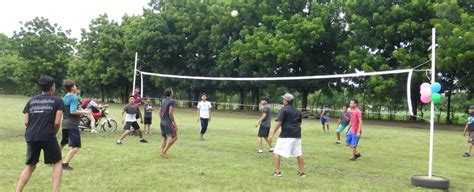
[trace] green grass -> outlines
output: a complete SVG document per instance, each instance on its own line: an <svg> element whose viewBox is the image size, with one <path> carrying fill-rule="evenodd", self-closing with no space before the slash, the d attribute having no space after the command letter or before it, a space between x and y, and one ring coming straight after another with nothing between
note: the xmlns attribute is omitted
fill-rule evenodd
<svg viewBox="0 0 474 192"><path fill-rule="evenodd" d="M158 129L158 118L154 116L153 133L145 136L151 143L141 144L136 136L126 138L123 145L119 146L114 143L121 132L93 134L83 132L83 147L72 161L73 171L64 171L61 187L63 191L222 191L226 190L241 191L379 191L416 191L428 189L414 187L410 183L410 176L417 174L427 174L428 166L428 140L429 134L427 129L416 129L365 125L360 147L363 157L355 162L349 162L350 150L342 145L335 145L334 127L335 123L331 123L331 135L323 134L319 122L315 120L303 120L303 148L307 177L301 178L296 176L296 158L282 159L282 167L283 177L277 179L268 175L273 171L272 154L267 152L263 154L256 154L256 140L257 128L254 127L258 114L250 113L214 112L205 143L198 141L198 124L195 118L195 111L188 109L178 109L176 113L179 130L179 139L169 152L170 159L166 160L159 156L160 139ZM16 96L0 96L0 160L0 171L2 175L0 181L0 191L14 191L20 173L24 166L25 153L24 130L22 123L22 109L28 98ZM435 149L434 174L450 178L451 190L468 191L474 190L472 182L472 168L474 159L461 157L466 145L466 138L459 132L441 130L435 133ZM49 191L51 187L51 167L40 162L34 174L26 187L26 191ZM111 108L111 117L119 118L121 106L113 104Z"/></svg>

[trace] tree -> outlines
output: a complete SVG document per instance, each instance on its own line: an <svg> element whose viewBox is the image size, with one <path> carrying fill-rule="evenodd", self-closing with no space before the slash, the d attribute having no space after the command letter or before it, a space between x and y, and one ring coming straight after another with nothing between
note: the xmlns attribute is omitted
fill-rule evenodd
<svg viewBox="0 0 474 192"><path fill-rule="evenodd" d="M130 87L133 71L133 62L132 58L134 54L125 51L124 32L122 27L117 22L109 20L107 15L104 14L91 21L88 30L82 29L80 44L78 47L78 55L84 66L77 69L82 71L75 73L84 75L81 79L82 84L94 87L93 91L100 92L103 99L121 97L123 102L131 92Z"/></svg>
<svg viewBox="0 0 474 192"><path fill-rule="evenodd" d="M14 33L13 38L18 46L18 54L25 62L17 63L16 69L21 76L21 83L24 85L25 89L21 89L27 94L33 94L38 92L38 89L35 83L40 75L49 75L55 77L57 85L62 85L62 81L66 77L68 70L68 62L69 64L73 52L74 40L68 37L70 30L63 31L57 24L50 24L48 19L41 17L37 17L32 20L26 22L19 32Z"/></svg>
<svg viewBox="0 0 474 192"><path fill-rule="evenodd" d="M440 3L434 5L434 10L437 16L431 21L437 30L437 43L439 47L437 50L437 68L439 69L440 79L443 85L448 99L447 106L447 123L453 123L451 113L452 107L451 100L454 90L459 92L466 91L472 93L474 90L474 78L472 74L474 74L473 61L474 63L474 15L468 12L456 2L447 2L449 1Z"/></svg>
<svg viewBox="0 0 474 192"><path fill-rule="evenodd" d="M365 71L388 70L412 68L429 60L430 33L432 26L429 21L435 15L431 7L433 3L422 1L390 1L368 2L360 2L346 1L344 9L349 27L348 29L351 33L348 40L344 44L351 50L346 58L351 70L359 69ZM404 86L399 86L399 82L403 82L406 76L373 76L368 78L363 84L363 89L368 91L368 99L378 101L379 105L383 105L386 103L398 103L402 102ZM419 93L414 89L412 94L414 97L414 110L415 116L419 97L415 96ZM420 77L414 74L415 82L419 82ZM415 88L419 85L411 85Z"/></svg>

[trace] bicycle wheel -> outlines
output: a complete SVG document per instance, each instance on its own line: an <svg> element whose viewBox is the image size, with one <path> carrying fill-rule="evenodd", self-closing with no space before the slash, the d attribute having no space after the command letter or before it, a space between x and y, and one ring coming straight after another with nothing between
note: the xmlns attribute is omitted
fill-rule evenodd
<svg viewBox="0 0 474 192"><path fill-rule="evenodd" d="M85 121L84 118L81 118L79 124L79 126L78 126L82 132L84 129L90 129L89 124L88 126L88 121Z"/></svg>
<svg viewBox="0 0 474 192"><path fill-rule="evenodd" d="M101 126L104 132L115 132L117 128L117 126L118 126L116 121L112 119L108 120L105 120L102 124Z"/></svg>

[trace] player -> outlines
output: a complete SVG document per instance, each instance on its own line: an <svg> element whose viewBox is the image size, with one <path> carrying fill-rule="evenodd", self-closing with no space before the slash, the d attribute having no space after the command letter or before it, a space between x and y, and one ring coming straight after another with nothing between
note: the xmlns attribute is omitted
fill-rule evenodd
<svg viewBox="0 0 474 192"><path fill-rule="evenodd" d="M136 130L138 133L140 140L138 140L142 143L147 143L149 142L145 139L144 139L138 123L137 122L136 116L137 116L141 119L141 123L143 123L141 112L140 112L138 107L135 103L135 98L132 94L128 99L128 104L123 108L122 115L122 124L126 123L125 124L124 127L124 131L120 138L117 140L116 144L120 145L123 144L123 139L127 137L132 130L130 129Z"/></svg>
<svg viewBox="0 0 474 192"><path fill-rule="evenodd" d="M23 190L35 169L40 157L41 150L43 150L44 158L44 162L47 164L53 164L52 181L53 184L52 191L56 192L60 191L60 184L62 175L61 152L60 147L57 140L56 135L60 128L60 125L63 113L63 101L59 98L53 96L56 89L54 79L49 76L43 76L39 78L38 83L42 90L42 94L34 97L28 101L23 110L24 116L24 124L26 127L25 138L27 149L25 167L21 174L15 190L18 192L24 191Z"/></svg>
<svg viewBox="0 0 474 192"><path fill-rule="evenodd" d="M257 142L258 142L258 153L263 153L263 147L262 142L264 138L265 140L269 146L270 147L269 152L273 152L273 147L271 142L269 142L268 137L271 125L271 110L269 106L269 98L267 97L263 97L260 99L260 103L263 107L262 114L260 118L257 121L256 127L259 127Z"/></svg>
<svg viewBox="0 0 474 192"><path fill-rule="evenodd" d="M472 148L474 143L474 105L473 105L469 107L469 115L467 119L467 122L465 126L464 132L464 136L468 135L469 136L468 143L468 147L467 152L464 153L463 157L470 157L471 155Z"/></svg>
<svg viewBox="0 0 474 192"><path fill-rule="evenodd" d="M301 177L305 177L304 168L304 159L301 146L301 127L302 117L300 112L293 105L293 101L294 97L291 93L287 93L282 96L284 106L281 110L276 120L276 124L271 131L269 138L270 143L277 130L281 127L282 129L279 137L275 145L274 154L275 172L271 175L279 177L282 176L280 166L281 156L288 158L291 157L297 157L299 171L297 175Z"/></svg>
<svg viewBox="0 0 474 192"><path fill-rule="evenodd" d="M355 161L357 158L361 157L361 154L357 152L357 147L360 140L361 135L362 131L362 114L359 108L358 107L358 101L354 98L350 100L350 106L351 110L350 115L350 129L347 134L346 139L346 143L351 147L352 151L352 155L350 159L351 161Z"/></svg>
<svg viewBox="0 0 474 192"><path fill-rule="evenodd" d="M162 141L161 150L160 155L164 158L168 159L169 157L167 153L171 146L176 142L177 138L177 127L176 122L174 116L174 110L176 107L176 101L172 98L174 94L173 90L170 87L164 90L165 98L162 102L160 109L159 115L161 120L160 124Z"/></svg>
<svg viewBox="0 0 474 192"><path fill-rule="evenodd" d="M341 110L341 113L339 117L338 124L338 128L336 134L337 139L336 144L340 144L340 137L341 133L349 127L350 117L350 112L347 111L347 107L345 106L343 106Z"/></svg>
<svg viewBox="0 0 474 192"><path fill-rule="evenodd" d="M322 125L323 131L325 134L326 132L326 127L327 129L327 133L329 133L329 122L330 118L329 115L329 111L330 111L328 106L324 106L324 107L320 115L320 120Z"/></svg>
<svg viewBox="0 0 474 192"><path fill-rule="evenodd" d="M203 141L204 141L204 137L203 137L207 130L209 122L211 121L211 110L212 106L210 102L208 101L207 100L207 95L208 94L205 93L201 94L201 101L198 103L197 108L197 117L198 115L197 121L200 122L201 126L200 133L200 140Z"/></svg>

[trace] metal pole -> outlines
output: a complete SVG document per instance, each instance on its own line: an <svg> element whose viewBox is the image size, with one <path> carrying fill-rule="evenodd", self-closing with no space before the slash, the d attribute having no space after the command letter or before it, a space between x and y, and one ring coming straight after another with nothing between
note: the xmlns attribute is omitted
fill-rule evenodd
<svg viewBox="0 0 474 192"><path fill-rule="evenodd" d="M132 88L131 92L132 90L132 96L134 93L134 91L136 83L137 66L138 55L137 51L135 54L134 72L133 73L133 83Z"/></svg>
<svg viewBox="0 0 474 192"><path fill-rule="evenodd" d="M432 100L431 104L430 115L430 135L429 154L429 168L428 177L432 177L433 154L434 134L434 104ZM435 28L432 28L432 43L431 50L432 48L431 61L431 83L432 85L435 81L436 72L435 71L435 59L436 39L436 32Z"/></svg>
<svg viewBox="0 0 474 192"><path fill-rule="evenodd" d="M141 81L141 82L140 86L141 84L140 88L141 86L140 91L140 97L143 98L143 75L144 74L140 73Z"/></svg>

